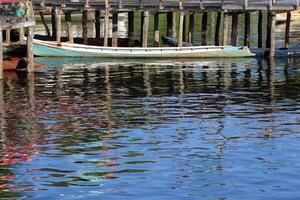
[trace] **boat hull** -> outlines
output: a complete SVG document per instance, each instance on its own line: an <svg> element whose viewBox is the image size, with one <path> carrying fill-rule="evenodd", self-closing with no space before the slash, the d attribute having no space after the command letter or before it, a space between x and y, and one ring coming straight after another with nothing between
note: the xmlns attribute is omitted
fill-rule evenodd
<svg viewBox="0 0 300 200"><path fill-rule="evenodd" d="M203 47L184 47L180 48L176 47L165 47L161 48L157 47L153 48L135 48L113 47L108 47L90 46L77 44L63 43L52 42L46 41L34 40L33 52L35 56L50 57L91 57L114 58L202 58L231 57L229 58L238 57L249 57L256 56L246 47L234 47L230 46L220 47L213 46Z"/></svg>

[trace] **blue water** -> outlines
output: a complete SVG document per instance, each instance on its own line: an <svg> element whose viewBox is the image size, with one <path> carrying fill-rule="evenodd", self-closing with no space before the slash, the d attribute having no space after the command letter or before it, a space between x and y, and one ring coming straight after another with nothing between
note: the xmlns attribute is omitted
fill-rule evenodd
<svg viewBox="0 0 300 200"><path fill-rule="evenodd" d="M299 59L284 59L272 61L249 59L220 60L128 61L69 59L64 60L40 58L38 61L47 63L47 67L32 75L9 73L0 85L1 111L0 125L1 129L0 152L0 199L9 199L156 199L298 199L300 184L300 137L299 133L300 117L300 64Z"/></svg>

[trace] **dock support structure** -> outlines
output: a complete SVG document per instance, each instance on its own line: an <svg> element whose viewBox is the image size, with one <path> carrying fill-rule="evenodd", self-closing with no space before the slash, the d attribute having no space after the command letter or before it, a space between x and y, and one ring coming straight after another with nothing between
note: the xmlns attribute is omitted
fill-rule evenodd
<svg viewBox="0 0 300 200"><path fill-rule="evenodd" d="M112 47L117 47L118 45L118 13L116 12L114 12L112 16Z"/></svg>
<svg viewBox="0 0 300 200"><path fill-rule="evenodd" d="M88 43L88 25L87 27L88 23L88 11L86 10L84 10L82 16L82 32L83 44L87 45Z"/></svg>
<svg viewBox="0 0 300 200"><path fill-rule="evenodd" d="M73 43L74 41L72 30L72 20L71 11L66 11L65 14L65 18L67 30L67 34L68 40L70 43Z"/></svg>
<svg viewBox="0 0 300 200"><path fill-rule="evenodd" d="M128 12L128 31L129 45L130 47L134 46L134 13L135 12L132 11Z"/></svg>
<svg viewBox="0 0 300 200"><path fill-rule="evenodd" d="M104 23L104 41L103 46L106 47L108 46L109 28L109 13L108 9L105 10Z"/></svg>
<svg viewBox="0 0 300 200"><path fill-rule="evenodd" d="M101 14L100 10L96 10L95 13L95 32L96 36L95 34L96 39L100 39L101 36L100 35L101 28L100 30L101 23L100 25Z"/></svg>
<svg viewBox="0 0 300 200"><path fill-rule="evenodd" d="M52 35L51 34L50 30L44 16L44 13L41 11L39 12L41 20L45 28L47 35L48 36Z"/></svg>
<svg viewBox="0 0 300 200"><path fill-rule="evenodd" d="M155 47L159 47L160 38L159 27L159 14L157 11L154 15L154 42L153 46Z"/></svg>
<svg viewBox="0 0 300 200"><path fill-rule="evenodd" d="M238 33L239 14L237 13L233 13L232 16L232 23L231 38L231 45L233 46L237 46L238 40Z"/></svg>
<svg viewBox="0 0 300 200"><path fill-rule="evenodd" d="M61 12L59 8L57 8L55 9L56 17L55 15L56 27L56 40L59 44L61 41Z"/></svg>
<svg viewBox="0 0 300 200"><path fill-rule="evenodd" d="M27 72L30 73L34 72L34 64L33 57L34 59L33 50L33 42L34 32L34 28L32 27L28 27L28 31L27 46L27 57L28 61L27 68Z"/></svg>
<svg viewBox="0 0 300 200"><path fill-rule="evenodd" d="M290 29L291 17L291 13L289 10L287 13L286 27L285 34L285 48L289 48L290 36Z"/></svg>
<svg viewBox="0 0 300 200"><path fill-rule="evenodd" d="M220 44L220 39L219 41L220 36L221 22L222 13L220 12L218 12L217 15L217 17L215 29L215 46L219 46Z"/></svg>
<svg viewBox="0 0 300 200"><path fill-rule="evenodd" d="M170 37L175 38L176 36L176 13L174 12L168 12L167 15L167 37Z"/></svg>
<svg viewBox="0 0 300 200"><path fill-rule="evenodd" d="M188 37L188 41L189 43L193 43L194 41L194 25L195 21L194 23L195 14L193 13L189 15L189 28Z"/></svg>
<svg viewBox="0 0 300 200"><path fill-rule="evenodd" d="M202 16L202 20L201 31L201 45L205 46L206 44L207 46L207 29L208 17L208 13L206 12L204 12Z"/></svg>
<svg viewBox="0 0 300 200"><path fill-rule="evenodd" d="M148 39L149 23L149 11L144 11L143 20L144 18L143 23L143 30L142 28L143 36L142 43L142 47L147 47L148 43Z"/></svg>
<svg viewBox="0 0 300 200"><path fill-rule="evenodd" d="M244 46L250 47L250 23L251 17L249 12L246 12L245 15L245 22L244 37Z"/></svg>
<svg viewBox="0 0 300 200"><path fill-rule="evenodd" d="M56 26L56 20L57 22L56 18L56 14L57 8L55 7L53 7L51 11L51 17L52 31L52 36L55 40L56 38L57 33Z"/></svg>
<svg viewBox="0 0 300 200"><path fill-rule="evenodd" d="M178 40L178 47L182 47L183 45L183 33L184 29L183 24L184 26L184 20L185 14L182 10L180 13L179 24Z"/></svg>
<svg viewBox="0 0 300 200"><path fill-rule="evenodd" d="M259 11L258 16L258 48L262 48L263 46L263 27L262 29L263 23L263 15L262 11Z"/></svg>
<svg viewBox="0 0 300 200"><path fill-rule="evenodd" d="M271 24L270 27L270 44L269 57L271 57L271 58L275 56L276 40L275 36L276 26L276 17L275 13L271 12L270 15Z"/></svg>

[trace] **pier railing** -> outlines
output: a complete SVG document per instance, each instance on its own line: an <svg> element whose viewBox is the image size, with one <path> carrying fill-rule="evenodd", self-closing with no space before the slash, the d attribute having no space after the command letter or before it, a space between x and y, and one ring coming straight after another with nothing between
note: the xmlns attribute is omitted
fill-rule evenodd
<svg viewBox="0 0 300 200"><path fill-rule="evenodd" d="M293 10L298 9L300 4L300 0L108 0L109 8L113 10L118 10L122 9L131 10L149 9L162 10L177 10L181 9L190 10ZM53 6L59 6L67 8L84 8L105 9L105 0L33 0L33 2L36 7Z"/></svg>

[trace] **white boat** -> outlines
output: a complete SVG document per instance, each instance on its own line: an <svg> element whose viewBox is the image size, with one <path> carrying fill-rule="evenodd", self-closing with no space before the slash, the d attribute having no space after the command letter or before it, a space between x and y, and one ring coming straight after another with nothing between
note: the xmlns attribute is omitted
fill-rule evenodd
<svg viewBox="0 0 300 200"><path fill-rule="evenodd" d="M76 44L65 42L60 43L51 41L46 41L34 39L33 52L35 56L50 57L92 57L115 58L199 58L226 57L230 58L239 57L249 57L256 56L246 47L222 46L204 46L182 47L164 47L142 48L132 47L134 48L124 47L106 47L94 46L88 45Z"/></svg>

